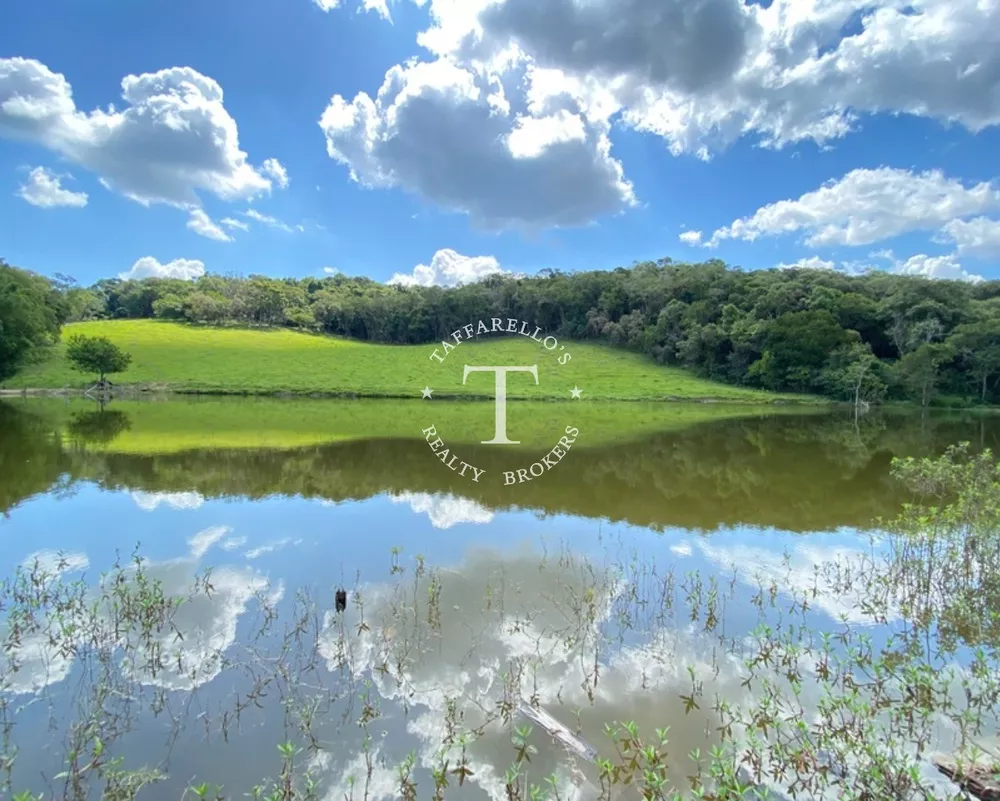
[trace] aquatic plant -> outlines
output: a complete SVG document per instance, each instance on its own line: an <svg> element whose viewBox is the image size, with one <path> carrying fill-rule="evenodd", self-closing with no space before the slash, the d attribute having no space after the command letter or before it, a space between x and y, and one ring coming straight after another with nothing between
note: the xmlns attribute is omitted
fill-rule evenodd
<svg viewBox="0 0 1000 801"><path fill-rule="evenodd" d="M334 603L335 589L302 589L286 600L263 582L250 588L255 616L239 640L219 642L185 621L186 611L218 594L231 578L211 570L193 574L184 594L171 593L139 550L91 583L71 578L70 556L37 558L0 584L0 781L15 799L134 799L156 784L174 783L164 754L145 764L127 763L122 743L151 717L168 721L167 752L178 738L198 735L222 749L263 719L280 720L281 735L271 776L248 788L232 786L225 775L181 779L184 800L250 797L272 801L327 798L462 798L472 785L510 801L585 797L658 799L810 798L883 799L939 798L950 787L927 760L933 750L947 747L965 765L980 757L981 734L996 727L1000 696L1000 642L995 609L1000 571L1000 475L994 456L959 446L937 459L897 460L893 474L914 496L898 517L880 523L869 552L846 553L805 575L788 560L772 572L708 575L639 557L624 541L609 542L605 564L581 557L568 546L496 561L473 553L463 572L430 565L423 556L394 548L381 581L355 579L342 610ZM40 796L23 789L17 722L42 706L59 741L63 763ZM389 708L436 731L434 741L408 753L392 753L383 735ZM335 766L335 745L345 730L355 731L356 759ZM220 695L206 690L222 674L231 693ZM754 619L741 627L731 617L737 606ZM819 625L819 611L841 615L834 625ZM602 738L593 737L597 717L605 719ZM455 676L443 676L434 666L447 665Z"/></svg>

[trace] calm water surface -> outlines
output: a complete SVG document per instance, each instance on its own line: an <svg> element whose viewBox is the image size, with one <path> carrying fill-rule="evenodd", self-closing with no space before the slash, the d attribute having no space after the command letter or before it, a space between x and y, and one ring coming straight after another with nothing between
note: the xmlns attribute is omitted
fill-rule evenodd
<svg viewBox="0 0 1000 801"><path fill-rule="evenodd" d="M234 797L281 768L276 745L287 740L310 746L300 754L328 798L397 798L396 764L414 752L416 775L424 777L452 732L471 729L466 758L472 774L450 797L502 797L504 772L512 760L511 725L523 725L516 703L532 698L604 756L606 722L634 719L644 731L669 725L677 775L690 771L689 751L718 742L717 721L710 701L686 712L683 696L742 698L748 691L741 683L739 642L760 619L753 600L762 587L776 611L817 586L820 568L847 554L870 552L875 519L892 517L906 498L888 474L892 457L934 455L960 440L1000 452L1000 418L955 414L883 414L859 420L840 413L699 412L692 424L646 424L640 436L610 436L591 446L584 443L540 480L512 488L461 481L435 460L422 439L352 439L350 429L306 444L290 432L287 446L254 426L278 401L227 401L209 408L243 422L243 440L220 446L211 421L188 403L177 428L154 430L140 405L90 406L31 400L0 405L0 575L36 562L93 587L101 573L139 548L149 575L162 581L166 594L187 595L210 566L211 592L200 593L176 613L177 630L161 643L171 669L130 668L133 683L108 702L124 718L113 750L126 767L155 766L169 775L148 797L177 799L192 782L221 783ZM14 786L61 797L67 726L86 702L91 668L36 636L9 688L16 701ZM533 777L558 773L587 798L597 779L586 765L573 766L564 749L536 732ZM849 593L820 593L805 614L812 626L832 629L842 621L868 626ZM337 420L344 407L321 401L298 406L317 419ZM260 678L279 658L287 668L283 679L260 689ZM334 589L349 591L348 610L334 612ZM491 464L491 448L468 448L476 463ZM871 631L879 639L902 622L891 618ZM413 414L404 402L392 414Z"/></svg>

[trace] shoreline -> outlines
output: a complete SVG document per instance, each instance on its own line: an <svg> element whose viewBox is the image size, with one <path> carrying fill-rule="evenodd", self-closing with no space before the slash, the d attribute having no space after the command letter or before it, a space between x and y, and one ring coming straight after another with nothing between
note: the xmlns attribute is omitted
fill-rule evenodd
<svg viewBox="0 0 1000 801"><path fill-rule="evenodd" d="M172 397L305 399L326 400L388 400L421 401L420 395L391 393L320 390L232 390L220 388L210 389L178 389L160 385L120 385L107 400L136 400L147 399L168 400ZM853 409L853 403L820 397L812 399L778 398L749 399L712 396L686 397L668 395L663 397L583 398L585 402L612 403L712 404L738 406L784 406L825 407L833 409ZM27 387L23 388L0 388L0 399L25 398L97 398L80 388L63 388ZM938 412L976 412L988 414L1000 413L999 406L931 406L926 410ZM443 394L435 396L435 400L454 402L485 402L495 400L491 395L455 395ZM528 398L507 395L510 402L561 403L569 399L549 397ZM886 410L916 410L922 408L906 402L892 401L871 408Z"/></svg>
<svg viewBox="0 0 1000 801"><path fill-rule="evenodd" d="M214 389L178 389L160 386L152 387L122 385L110 394L110 399L135 399L144 397L197 396L222 398L229 397L252 397L360 400L422 400L421 396L412 394L320 390L282 390L266 391ZM832 406L845 405L840 402L823 398L809 399L767 398L757 399L729 398L714 396L685 397L668 395L660 397L592 398L583 399L592 402L726 404L748 406ZM27 388L0 388L0 398L37 397L92 397L85 389L31 387ZM458 401L494 401L493 395L435 395L435 400ZM548 397L531 398L508 395L508 402L562 402L567 399Z"/></svg>

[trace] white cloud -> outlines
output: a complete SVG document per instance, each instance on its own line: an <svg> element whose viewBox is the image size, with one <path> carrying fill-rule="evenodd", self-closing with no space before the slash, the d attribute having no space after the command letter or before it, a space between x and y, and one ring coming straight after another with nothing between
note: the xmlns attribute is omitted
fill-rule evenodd
<svg viewBox="0 0 1000 801"><path fill-rule="evenodd" d="M159 278L174 278L184 280L193 280L205 274L204 263L198 260L182 259L176 259L165 264L159 263L157 259L150 256L139 258L128 271L118 275L123 279L138 279L154 277Z"/></svg>
<svg viewBox="0 0 1000 801"><path fill-rule="evenodd" d="M690 246L696 246L701 244L702 238L702 231L698 230L683 231L679 236L680 241Z"/></svg>
<svg viewBox="0 0 1000 801"><path fill-rule="evenodd" d="M834 262L822 259L815 256L802 258L793 263L779 263L778 269L786 270L787 269L809 269L834 270L838 268Z"/></svg>
<svg viewBox="0 0 1000 801"><path fill-rule="evenodd" d="M774 148L809 139L824 146L862 126L870 113L907 114L961 125L972 132L1000 123L1000 96L995 89L1000 56L994 33L1000 26L1000 4L992 0L773 0L768 4L735 0L430 0L431 26L417 37L436 61L411 61L390 68L377 95L359 94L351 102L335 95L321 120L330 155L350 168L352 177L368 187L403 187L447 208L463 211L489 227L575 225L630 206L633 191L610 152L607 133L614 124L661 136L672 153L689 153L705 159L744 136ZM518 160L517 155L536 152L536 158Z"/></svg>
<svg viewBox="0 0 1000 801"><path fill-rule="evenodd" d="M455 496L450 494L434 495L423 493L400 493L389 498L394 503L407 503L415 514L427 514L434 528L447 529L463 523L476 524L487 524L493 520L494 514L491 510L469 499Z"/></svg>
<svg viewBox="0 0 1000 801"><path fill-rule="evenodd" d="M19 187L18 195L28 203L42 208L65 207L83 207L87 205L88 195L84 192L73 192L62 187L61 177L44 167L39 166L32 169L29 174L26 183Z"/></svg>
<svg viewBox="0 0 1000 801"><path fill-rule="evenodd" d="M947 255L934 257L923 254L919 254L911 257L902 262L897 262L893 271L901 274L922 276L928 278L966 281L975 283L984 280L982 276L970 273L963 269L961 264L951 255Z"/></svg>
<svg viewBox="0 0 1000 801"><path fill-rule="evenodd" d="M322 10L326 12L338 8L340 4L340 0L313 0L314 4Z"/></svg>
<svg viewBox="0 0 1000 801"><path fill-rule="evenodd" d="M130 492L130 496L139 508L145 511L153 511L164 504L176 510L191 510L199 508L203 505L204 499L198 492L181 492L177 493L137 491Z"/></svg>
<svg viewBox="0 0 1000 801"><path fill-rule="evenodd" d="M303 232L305 227L301 225L291 226L283 222L272 216L263 214L253 209L249 209L242 213L248 218L274 228L288 232L298 231Z"/></svg>
<svg viewBox="0 0 1000 801"><path fill-rule="evenodd" d="M564 97L562 107L516 114L505 100L508 89L499 76L444 60L432 62L413 62L390 69L375 99L362 92L349 102L338 94L332 98L320 121L330 157L349 167L352 179L367 187L402 187L449 209L469 214L479 226L494 228L582 225L598 215L619 212L635 202L631 185L624 179L621 164L611 156L607 123L589 124L571 100Z"/></svg>
<svg viewBox="0 0 1000 801"><path fill-rule="evenodd" d="M229 217L220 219L220 223L232 229L236 229L244 231L249 231L249 225L242 221Z"/></svg>
<svg viewBox="0 0 1000 801"><path fill-rule="evenodd" d="M272 189L267 177L247 162L246 153L240 150L237 125L224 106L222 86L190 67L176 67L139 75L126 75L121 84L125 109L82 111L76 107L68 80L37 60L21 58L0 59L0 135L36 142L100 175L106 185L144 204L163 202L182 207L199 206L198 192L207 192L226 200L249 198Z"/></svg>
<svg viewBox="0 0 1000 801"><path fill-rule="evenodd" d="M866 245L914 231L938 229L956 219L1000 207L1000 186L990 181L968 186L935 170L918 173L882 166L877 169L856 169L794 200L784 200L761 207L754 214L715 231L706 246L711 247L728 238L753 242L761 236L778 236L801 232L807 234L805 242L809 246Z"/></svg>
<svg viewBox="0 0 1000 801"><path fill-rule="evenodd" d="M323 267L323 272L327 275L331 276L342 275L342 271L337 268L329 266Z"/></svg>
<svg viewBox="0 0 1000 801"><path fill-rule="evenodd" d="M985 258L994 258L1000 256L1000 220L992 219L980 216L969 220L954 220L945 225L943 231L943 238L954 243L957 247L957 254Z"/></svg>
<svg viewBox="0 0 1000 801"><path fill-rule="evenodd" d="M886 266L890 272L897 274L919 276L931 279L948 280L958 280L976 283L984 280L982 276L966 271L953 254L938 256L930 256L926 254L916 254L904 259L898 258L892 250L885 249L871 253L869 257Z"/></svg>
<svg viewBox="0 0 1000 801"><path fill-rule="evenodd" d="M417 265L410 274L396 273L386 283L404 286L441 286L452 287L477 281L489 275L506 273L500 268L498 260L491 256L482 256L470 257L462 255L451 249L442 249L435 253L429 265Z"/></svg>
<svg viewBox="0 0 1000 801"><path fill-rule="evenodd" d="M186 227L190 230L203 237L218 241L231 242L232 238L218 225L213 221L203 209L197 208L192 208L189 213L189 219Z"/></svg>
<svg viewBox="0 0 1000 801"><path fill-rule="evenodd" d="M77 108L68 79L35 59L0 57L0 136L36 143L98 175L102 185L144 205L164 203L190 211L201 209L200 193L208 193L226 201L245 200L270 191L274 183L287 186L287 175L279 161L269 158L259 169L250 164L240 147L237 124L224 106L223 89L216 81L189 67L174 67L151 73L125 76L121 82L122 110L112 106L85 111ZM200 233L211 230L193 216L187 225ZM211 237L218 239L221 232L216 226Z"/></svg>
<svg viewBox="0 0 1000 801"><path fill-rule="evenodd" d="M270 177L282 188L286 188L289 184L289 180L286 168L276 158L268 158L261 164L261 171Z"/></svg>
<svg viewBox="0 0 1000 801"><path fill-rule="evenodd" d="M614 102L603 106L632 126L664 137L673 151L695 153L707 146L718 146L750 133L773 147L808 138L820 142L846 135L864 113L899 112L960 123L973 131L1000 122L1000 98L995 91L995 73L1000 61L992 33L1000 24L1000 5L974 0L776 0L766 7L737 0L535 0L431 0L433 27L419 38L420 43L439 55L468 60L528 59L542 67L557 70L581 85L600 86Z"/></svg>
<svg viewBox="0 0 1000 801"><path fill-rule="evenodd" d="M374 12L387 21L392 21L391 14L388 5L388 0L362 0L362 10L370 12Z"/></svg>

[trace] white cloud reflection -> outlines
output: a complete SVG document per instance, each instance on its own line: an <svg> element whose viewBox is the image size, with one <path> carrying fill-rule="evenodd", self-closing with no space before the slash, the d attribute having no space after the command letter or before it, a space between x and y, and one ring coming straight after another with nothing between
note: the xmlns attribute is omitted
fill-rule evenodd
<svg viewBox="0 0 1000 801"><path fill-rule="evenodd" d="M188 554L165 561L142 560L142 569L150 582L159 583L165 597L185 599L172 615L172 624L159 633L156 645L162 655L162 666L154 672L143 666L149 646L148 642L139 649L123 649L134 656L121 664L123 675L141 684L176 690L191 690L212 680L224 670L224 654L236 643L239 620L258 596L270 605L278 603L284 594L283 582L272 585L264 575L245 567L217 566L205 577L201 557L231 533L231 527L217 526L198 531L188 539ZM0 691L18 695L38 692L65 679L72 669L73 656L59 630L59 620L51 614L39 621L39 630L22 635L20 646L9 653L0 653ZM83 589L82 608L89 609L92 603L99 603L97 620L87 619L80 637L97 637L102 643L117 638L119 647L139 634L126 629L120 630L111 623L109 611L96 585ZM26 568L36 565L50 575L82 570L89 566L89 559L82 553L59 554L52 551L38 551L23 560ZM124 568L126 576L135 572L134 564ZM210 582L210 591L206 591L204 581Z"/></svg>
<svg viewBox="0 0 1000 801"><path fill-rule="evenodd" d="M157 492L148 492L135 490L129 493L133 500L139 508L145 511L153 511L163 504L177 510L192 510L201 507L205 499L197 492L181 492L177 493Z"/></svg>
<svg viewBox="0 0 1000 801"><path fill-rule="evenodd" d="M408 504L415 514L426 514L434 528L447 529L460 524L489 524L495 516L493 511L471 500L450 494L436 494L406 492L388 496L393 504Z"/></svg>

